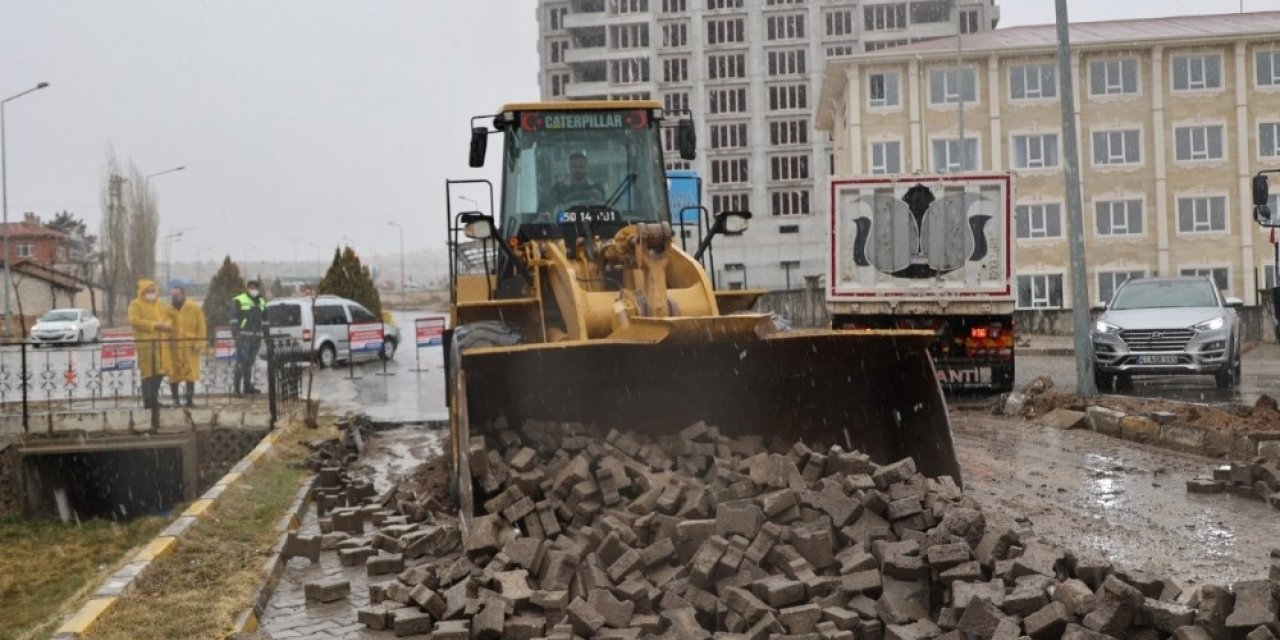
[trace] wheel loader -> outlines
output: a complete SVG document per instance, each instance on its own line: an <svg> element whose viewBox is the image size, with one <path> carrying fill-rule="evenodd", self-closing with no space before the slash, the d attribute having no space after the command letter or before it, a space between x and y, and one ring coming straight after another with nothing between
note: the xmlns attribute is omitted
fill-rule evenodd
<svg viewBox="0 0 1280 640"><path fill-rule="evenodd" d="M701 419L727 435L758 434L784 447L799 439L813 447L836 445L865 452L881 464L912 456L923 473L960 479L945 405L927 349L933 333L924 331L785 330L772 314L751 312L761 291L716 291L700 261L717 236L745 231L749 212L718 212L699 227L706 230L693 255L680 248L668 206L662 142L665 136L686 160L696 156L696 131L687 113L672 123L659 103L651 101L579 101L505 105L496 115L473 118L470 166L484 167L489 138L501 139L501 186L497 191L487 180L449 180L446 185L451 255L451 328L446 340L446 367L451 426L451 449L462 513L470 516L474 499L470 469L474 438L490 433L496 422L515 426L526 420L584 423L654 436L673 433ZM469 188L481 203L487 188L491 211L452 211L452 200Z"/></svg>

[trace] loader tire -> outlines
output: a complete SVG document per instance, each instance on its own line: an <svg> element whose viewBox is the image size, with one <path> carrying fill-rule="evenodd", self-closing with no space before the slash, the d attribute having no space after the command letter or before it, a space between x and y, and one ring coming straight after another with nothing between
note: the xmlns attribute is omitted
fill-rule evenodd
<svg viewBox="0 0 1280 640"><path fill-rule="evenodd" d="M479 321L460 325L454 332L456 349L463 350L474 348L511 346L521 342L522 336L518 328L500 321Z"/></svg>

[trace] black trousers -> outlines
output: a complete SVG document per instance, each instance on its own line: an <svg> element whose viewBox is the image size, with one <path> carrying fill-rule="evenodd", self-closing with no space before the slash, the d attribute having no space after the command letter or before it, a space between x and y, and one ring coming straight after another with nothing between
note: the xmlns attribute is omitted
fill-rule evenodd
<svg viewBox="0 0 1280 640"><path fill-rule="evenodd" d="M255 334L242 334L236 337L236 365L234 375L234 387L236 392L249 392L253 387L253 369L262 341L262 337Z"/></svg>

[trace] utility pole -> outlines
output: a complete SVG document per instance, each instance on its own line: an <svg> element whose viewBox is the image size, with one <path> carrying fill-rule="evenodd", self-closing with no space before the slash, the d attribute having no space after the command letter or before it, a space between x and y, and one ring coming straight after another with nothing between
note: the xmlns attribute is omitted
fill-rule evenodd
<svg viewBox="0 0 1280 640"><path fill-rule="evenodd" d="M1074 81L1071 64L1068 17L1066 0L1055 0L1056 10L1058 49L1057 55L1065 167L1065 184L1068 228L1074 344L1076 362L1077 394L1083 397L1096 397L1098 393L1094 373L1094 361L1085 251L1083 237L1083 218L1075 112Z"/></svg>
<svg viewBox="0 0 1280 640"><path fill-rule="evenodd" d="M958 1L952 3L955 9L957 18L956 49L956 74L958 89L958 108L957 112L958 134L958 146L961 157L959 166L963 171L967 157L967 147L964 135L964 77L962 67L962 52L963 14ZM975 160L977 154L975 148Z"/></svg>

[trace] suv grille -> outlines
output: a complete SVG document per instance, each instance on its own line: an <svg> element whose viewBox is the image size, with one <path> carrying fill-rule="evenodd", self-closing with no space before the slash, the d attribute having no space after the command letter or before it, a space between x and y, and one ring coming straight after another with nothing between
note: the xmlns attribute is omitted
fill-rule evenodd
<svg viewBox="0 0 1280 640"><path fill-rule="evenodd" d="M1195 332L1189 329L1169 329L1167 330L1128 330L1120 332L1120 336L1131 351L1140 352L1183 351Z"/></svg>

